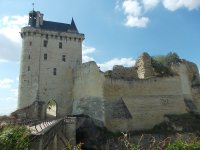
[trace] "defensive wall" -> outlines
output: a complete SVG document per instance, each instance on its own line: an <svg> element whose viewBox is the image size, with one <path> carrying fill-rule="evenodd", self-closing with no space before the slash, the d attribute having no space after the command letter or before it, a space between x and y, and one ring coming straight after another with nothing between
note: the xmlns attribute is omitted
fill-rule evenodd
<svg viewBox="0 0 200 150"><path fill-rule="evenodd" d="M103 123L102 124L110 130L115 131L125 131L129 130L150 129L155 125L165 120L164 114L180 114L187 113L188 108L185 102L185 98L191 98L191 88L187 76L177 75L169 77L152 77L145 79L127 78L113 78L102 72L96 64L95 62L89 62L83 64L78 70L75 76L74 83L74 89L73 93L74 95L73 114L85 114L98 121ZM185 67L180 65L180 71L185 72Z"/></svg>

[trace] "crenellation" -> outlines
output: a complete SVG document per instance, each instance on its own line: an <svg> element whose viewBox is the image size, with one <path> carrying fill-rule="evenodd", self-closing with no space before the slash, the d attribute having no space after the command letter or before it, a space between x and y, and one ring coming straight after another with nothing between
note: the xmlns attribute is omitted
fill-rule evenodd
<svg viewBox="0 0 200 150"><path fill-rule="evenodd" d="M79 34L71 32L61 33L62 32L50 31L41 29L37 29L30 27L25 27L23 28L22 29L21 34L22 38L36 36L38 36L43 38L47 38L46 39L50 38L59 40L64 39L71 41L72 41L73 38L73 41L77 41L78 38L78 41L82 42L84 39L84 34ZM47 37L46 35L48 35L48 38Z"/></svg>

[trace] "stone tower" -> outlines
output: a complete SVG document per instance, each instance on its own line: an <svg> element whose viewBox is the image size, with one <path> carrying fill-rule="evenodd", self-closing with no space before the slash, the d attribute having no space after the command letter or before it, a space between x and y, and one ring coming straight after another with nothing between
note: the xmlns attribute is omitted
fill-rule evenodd
<svg viewBox="0 0 200 150"><path fill-rule="evenodd" d="M74 73L77 67L82 64L82 42L84 39L84 34L79 33L73 19L70 24L61 23L48 21L43 20L43 14L38 11L33 10L29 14L29 25L21 29L22 45L20 75L19 87L18 108L22 108L30 105L36 101L44 101L46 106L50 100L55 100L57 104L57 115L60 116L71 113L72 107L72 94Z"/></svg>

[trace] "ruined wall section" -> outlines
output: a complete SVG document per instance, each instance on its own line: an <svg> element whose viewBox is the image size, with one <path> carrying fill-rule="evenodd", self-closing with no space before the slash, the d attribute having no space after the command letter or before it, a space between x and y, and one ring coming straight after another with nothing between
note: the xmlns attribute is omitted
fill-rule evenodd
<svg viewBox="0 0 200 150"><path fill-rule="evenodd" d="M137 79L132 77L136 75L136 70L132 70L132 67L128 68L120 66L115 66L112 71L106 72L105 73L101 72L95 62L90 62L84 64L79 68L75 78L74 98L73 114L83 114L89 116L95 120L94 122L98 125L103 125L110 130L115 131L125 131L149 129L164 121L166 114L184 114L191 110L189 105L199 108L200 88L191 88L192 86L190 78L190 73L186 65L182 63L178 64L173 71L176 71L177 75L176 76L162 77L149 76L145 79Z"/></svg>
<svg viewBox="0 0 200 150"><path fill-rule="evenodd" d="M132 79L136 79L138 78L137 69L136 67L125 67L120 65L116 65L114 66L112 71L113 75L112 77L117 78L125 79L126 81L126 79L130 80Z"/></svg>
<svg viewBox="0 0 200 150"><path fill-rule="evenodd" d="M143 53L137 60L135 66L137 69L138 78L143 79L154 76L155 72L154 74L154 70L151 64L151 58L149 54L147 53Z"/></svg>

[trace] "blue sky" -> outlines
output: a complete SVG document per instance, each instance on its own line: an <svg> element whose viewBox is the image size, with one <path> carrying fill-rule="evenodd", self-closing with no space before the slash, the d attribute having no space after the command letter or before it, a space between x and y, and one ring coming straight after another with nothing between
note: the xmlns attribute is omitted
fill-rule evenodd
<svg viewBox="0 0 200 150"><path fill-rule="evenodd" d="M31 1L27 0L1 0L0 3L0 115L7 114L16 109L17 103L17 92L20 61L21 38L19 37L20 28L27 25L27 16L29 11L32 10L32 2L35 2L35 9L44 13L44 20L54 21L59 22L70 23L72 16L80 32L85 34L85 40L83 44L83 61L95 60L102 70L111 69L113 65L118 64L128 66L132 66L139 55L145 51L152 55L164 55L171 51L176 52L182 58L195 62L200 68L200 28L200 0L110 0L112 1L100 0L45 0L42 1L36 0Z"/></svg>

